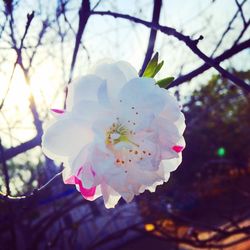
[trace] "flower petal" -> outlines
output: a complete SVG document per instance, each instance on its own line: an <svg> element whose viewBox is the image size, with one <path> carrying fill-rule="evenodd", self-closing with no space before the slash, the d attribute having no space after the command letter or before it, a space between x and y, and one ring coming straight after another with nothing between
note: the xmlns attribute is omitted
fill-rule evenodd
<svg viewBox="0 0 250 250"><path fill-rule="evenodd" d="M120 70L121 70L124 75L125 75L126 79L127 82L134 78L138 77L138 73L136 71L128 62L124 61L120 61L115 64Z"/></svg>
<svg viewBox="0 0 250 250"><path fill-rule="evenodd" d="M116 64L102 64L97 66L94 73L99 77L104 80L106 80L107 84L108 93L109 97L113 98L114 100L117 96L117 95L126 82L126 78L124 74Z"/></svg>
<svg viewBox="0 0 250 250"><path fill-rule="evenodd" d="M101 189L104 201L105 207L108 208L114 208L115 206L118 202L121 197L122 196L109 186L104 183L101 184Z"/></svg>
<svg viewBox="0 0 250 250"><path fill-rule="evenodd" d="M106 116L108 111L104 106L100 105L100 103L93 101L86 100L82 100L75 105L73 107L71 113L77 120L87 121L89 123L93 123L98 119L103 116Z"/></svg>
<svg viewBox="0 0 250 250"><path fill-rule="evenodd" d="M93 187L88 189L83 187L82 182L79 178L75 176L71 176L69 179L65 180L65 183L68 184L74 184L78 186L79 190L84 198L92 200L95 194L96 188L97 187Z"/></svg>
<svg viewBox="0 0 250 250"><path fill-rule="evenodd" d="M42 147L45 154L50 158L54 159L58 156L60 160L62 156L63 157L67 157L77 155L83 146L89 143L93 140L93 136L92 132L89 128L88 125L75 119L72 115L61 115L57 121L47 128L42 138Z"/></svg>
<svg viewBox="0 0 250 250"><path fill-rule="evenodd" d="M165 172L172 172L176 170L180 164L182 160L182 157L181 154L179 158L168 159L166 160L162 160L160 164L160 171L163 170Z"/></svg>
<svg viewBox="0 0 250 250"><path fill-rule="evenodd" d="M122 102L130 109L135 109L141 111L144 109L147 109L154 113L157 113L162 110L165 104L164 96L162 92L163 90L159 88L159 86L155 84L155 83L154 79L150 78L138 78L140 77L130 80L121 90L118 99L123 101Z"/></svg>
<svg viewBox="0 0 250 250"><path fill-rule="evenodd" d="M172 147L173 150L178 153L182 152L184 148L183 146L176 145Z"/></svg>
<svg viewBox="0 0 250 250"><path fill-rule="evenodd" d="M184 117L180 110L179 104L176 99L169 91L165 90L164 93L165 105L163 109L159 115L163 118L172 122L174 122L178 120L178 119L183 119ZM181 120L179 124L180 124L184 121L182 120ZM181 132L180 130L180 133L183 133L183 131Z"/></svg>
<svg viewBox="0 0 250 250"><path fill-rule="evenodd" d="M70 84L69 83L68 92L66 103L67 110L71 110L73 106L80 102L84 100L87 101L98 101L98 95L97 97L98 90L103 82L104 82L104 80L94 75L86 75L86 76L78 78Z"/></svg>

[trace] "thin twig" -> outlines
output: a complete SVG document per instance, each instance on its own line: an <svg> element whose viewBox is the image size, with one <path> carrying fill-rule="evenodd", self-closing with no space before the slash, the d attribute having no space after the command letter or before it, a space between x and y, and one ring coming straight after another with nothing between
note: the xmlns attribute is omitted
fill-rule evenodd
<svg viewBox="0 0 250 250"><path fill-rule="evenodd" d="M193 40L188 36L183 34L177 31L173 28L167 26L163 26L140 19L133 16L107 11L93 11L95 12L91 12L91 14L96 15L104 15L111 16L115 18L120 18L128 20L137 23L139 23L147 27L158 30L167 35L172 36L173 36L180 41L184 42L189 49L207 64L214 68L224 77L228 79L234 83L236 85L249 92L250 92L250 85L249 85L242 80L232 74L228 71L223 68L213 59L204 54L201 50L197 47L198 41L202 39L202 35L201 37L195 40Z"/></svg>
<svg viewBox="0 0 250 250"><path fill-rule="evenodd" d="M153 52L154 50L155 42L157 34L157 30L153 29L151 29L149 38L148 42L148 46L146 52L143 64L139 75L142 76L142 75L145 70L148 63L152 57ZM152 23L154 23L158 24L159 22L160 15L162 3L162 0L154 0L154 6L153 10Z"/></svg>
<svg viewBox="0 0 250 250"><path fill-rule="evenodd" d="M10 187L10 180L9 176L8 169L6 162L6 160L4 154L4 150L1 139L0 137L0 151L1 159L1 163L3 167L3 172L5 179L6 195L4 196L9 196L11 194Z"/></svg>
<svg viewBox="0 0 250 250"><path fill-rule="evenodd" d="M12 41L14 49L16 50L17 56L16 60L13 67L9 81L8 87L5 93L2 101L0 105L0 110L3 108L5 100L9 92L11 83L14 75L15 70L18 64L22 63L21 55L22 53L23 45L25 38L27 34L32 21L34 17L34 10L31 14L27 14L27 20L24 33L21 39L20 45L18 49L17 46L16 40L14 36L13 23L14 23L13 19L10 20L10 24Z"/></svg>
<svg viewBox="0 0 250 250"><path fill-rule="evenodd" d="M82 0L81 9L80 7L79 14L79 21L78 30L76 36L75 44L73 53L71 65L70 70L69 81L67 82L71 82L75 65L78 52L81 41L83 34L85 28L90 14L90 4L89 0Z"/></svg>
<svg viewBox="0 0 250 250"><path fill-rule="evenodd" d="M218 63L219 63L227 59L228 59L242 51L250 47L250 39L247 40L239 44L235 45L229 49L223 52L222 54L215 58L213 59ZM195 77L201 74L207 70L211 68L211 66L205 63L203 65L188 73L179 77L170 84L169 87L174 87L179 85L183 83L191 80Z"/></svg>
<svg viewBox="0 0 250 250"><path fill-rule="evenodd" d="M212 58L220 46L224 39L226 35L231 29L231 27L233 23L236 19L240 10L239 11L239 7L238 9L232 18L229 22L227 27L223 33L219 41L216 46L211 55ZM247 0L244 0L240 5L241 8Z"/></svg>
<svg viewBox="0 0 250 250"><path fill-rule="evenodd" d="M242 8L244 2L245 2L244 0L241 4L237 1L239 0L235 0L235 2L241 15L242 20L244 25L246 25L246 21Z"/></svg>
<svg viewBox="0 0 250 250"><path fill-rule="evenodd" d="M5 200L21 200L29 198L35 196L38 192L46 189L49 185L51 183L59 176L61 176L62 172L62 171L53 176L50 180L40 187L36 189L35 189L29 194L17 196L13 196L5 194L4 194L0 192L0 196L3 196L1 197L0 198L0 199Z"/></svg>

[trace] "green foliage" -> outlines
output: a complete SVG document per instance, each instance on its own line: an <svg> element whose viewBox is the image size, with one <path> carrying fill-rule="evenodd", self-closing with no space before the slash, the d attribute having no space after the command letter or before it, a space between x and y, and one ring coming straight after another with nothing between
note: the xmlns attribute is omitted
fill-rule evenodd
<svg viewBox="0 0 250 250"><path fill-rule="evenodd" d="M174 77L168 77L166 78L165 78L156 82L157 85L159 85L159 87L164 88L166 88L172 81L173 83Z"/></svg>
<svg viewBox="0 0 250 250"><path fill-rule="evenodd" d="M154 76L159 72L162 67L164 63L164 61L162 61L158 64L157 65L152 76L152 77L156 77Z"/></svg>
<svg viewBox="0 0 250 250"><path fill-rule="evenodd" d="M231 84L228 80L224 79L215 74L208 83L199 90L194 91L190 99L184 106L187 122L186 137L187 146L184 152L184 160L188 167L194 170L200 169L205 165L216 158L216 154L222 156L235 167L247 167L250 163L249 153L250 151L250 135L249 131L250 123L250 101L249 96L240 89ZM233 73L248 83L250 79L250 71ZM223 145L224 150L222 150L221 145Z"/></svg>
<svg viewBox="0 0 250 250"><path fill-rule="evenodd" d="M155 75L159 72L162 67L164 63L164 61L160 61L162 62L158 63L158 51L149 62L142 76L145 77L151 78L155 77Z"/></svg>
<svg viewBox="0 0 250 250"><path fill-rule="evenodd" d="M144 77L153 78L156 76L156 75L161 69L164 63L164 61L161 61L159 64L158 61L158 56L159 58L158 51L149 62L142 76ZM165 78L160 80L155 83L158 85L162 88L166 88L174 79L174 77L167 77Z"/></svg>

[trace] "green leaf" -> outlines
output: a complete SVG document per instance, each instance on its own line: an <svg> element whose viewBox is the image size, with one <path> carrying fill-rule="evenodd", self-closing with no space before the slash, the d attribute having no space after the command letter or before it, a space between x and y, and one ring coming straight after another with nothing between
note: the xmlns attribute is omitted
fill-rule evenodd
<svg viewBox="0 0 250 250"><path fill-rule="evenodd" d="M164 63L164 61L163 61L157 65L155 69L154 74L151 76L153 77L159 72L162 67Z"/></svg>
<svg viewBox="0 0 250 250"><path fill-rule="evenodd" d="M149 62L142 76L144 77L148 77L151 78L154 74L156 68L158 64L158 51Z"/></svg>
<svg viewBox="0 0 250 250"><path fill-rule="evenodd" d="M165 78L156 82L157 85L159 85L159 87L164 88L166 88L172 81L173 83L174 77L168 77L166 78Z"/></svg>

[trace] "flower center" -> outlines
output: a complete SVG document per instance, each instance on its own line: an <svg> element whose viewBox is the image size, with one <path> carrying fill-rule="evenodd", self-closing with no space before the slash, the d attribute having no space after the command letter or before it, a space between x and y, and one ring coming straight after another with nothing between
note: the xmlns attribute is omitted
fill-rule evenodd
<svg viewBox="0 0 250 250"><path fill-rule="evenodd" d="M112 124L112 125L108 130L106 133L106 138L105 142L107 146L113 146L121 142L123 142L134 145L134 146L139 147L139 145L132 141L131 138L133 131L129 130L126 126L122 125L119 121L117 122Z"/></svg>
<svg viewBox="0 0 250 250"><path fill-rule="evenodd" d="M124 125L117 118L117 122L113 123L107 130L105 136L105 143L107 147L114 155L114 162L116 166L120 167L124 167L124 172L127 173L129 167L133 167L136 163L141 162L146 159L152 157L152 152L146 149L143 140L139 143L134 141L135 137L135 132ZM119 143L123 143L123 145L118 146Z"/></svg>

